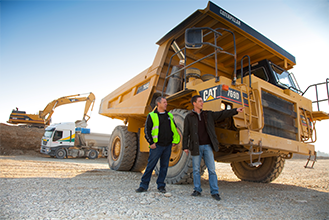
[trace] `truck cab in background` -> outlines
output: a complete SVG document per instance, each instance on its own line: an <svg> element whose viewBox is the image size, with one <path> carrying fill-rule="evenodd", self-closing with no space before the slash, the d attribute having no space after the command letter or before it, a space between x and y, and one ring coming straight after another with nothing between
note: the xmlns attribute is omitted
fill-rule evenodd
<svg viewBox="0 0 329 220"><path fill-rule="evenodd" d="M90 159L94 159L98 158L98 154L102 154L103 156L107 156L107 148L106 144L109 139L110 135L104 134L97 134L96 137L91 137L90 128L76 127L74 122L66 122L64 123L59 123L53 124L47 127L43 136L41 142L40 152L59 159L67 158L68 156L75 157L86 157Z"/></svg>

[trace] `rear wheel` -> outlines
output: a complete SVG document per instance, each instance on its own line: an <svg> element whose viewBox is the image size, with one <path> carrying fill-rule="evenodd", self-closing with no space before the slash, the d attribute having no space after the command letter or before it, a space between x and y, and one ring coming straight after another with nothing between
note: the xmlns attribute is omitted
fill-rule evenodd
<svg viewBox="0 0 329 220"><path fill-rule="evenodd" d="M193 182L193 173L192 156L189 154L188 156L182 149L182 137L184 126L184 120L189 111L181 109L175 109L170 112L173 114L175 122L177 126L178 131L181 137L181 141L176 147L172 147L172 150L170 158L169 165L166 178L166 182L172 184L187 184ZM202 159L200 170L200 174L203 174L206 167ZM159 173L160 165L159 161L155 167L155 171L158 176Z"/></svg>
<svg viewBox="0 0 329 220"><path fill-rule="evenodd" d="M133 165L135 160L136 154L137 143L136 134L128 131L126 126L117 126L112 133L111 136L108 148L108 159L109 167L113 170L122 171L126 171L130 170Z"/></svg>
<svg viewBox="0 0 329 220"><path fill-rule="evenodd" d="M94 159L98 158L98 151L94 150L96 149L92 149L88 151L87 155L89 159Z"/></svg>
<svg viewBox="0 0 329 220"><path fill-rule="evenodd" d="M267 183L271 182L277 178L279 176L283 169L285 161L281 156L273 156L275 157L271 157L263 158L261 160L262 164L258 166L254 167L249 166L249 161L237 162L232 162L231 165L233 171L238 178L244 181L258 182Z"/></svg>
<svg viewBox="0 0 329 220"><path fill-rule="evenodd" d="M57 159L64 159L66 157L66 153L65 149L61 148L57 149L55 154L57 155L55 155Z"/></svg>

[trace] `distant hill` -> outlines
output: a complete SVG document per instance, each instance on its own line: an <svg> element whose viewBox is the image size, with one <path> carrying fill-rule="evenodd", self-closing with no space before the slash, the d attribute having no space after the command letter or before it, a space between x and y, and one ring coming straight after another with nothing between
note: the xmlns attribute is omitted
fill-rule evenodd
<svg viewBox="0 0 329 220"><path fill-rule="evenodd" d="M317 156L320 157L328 157L329 159L329 153L321 152L322 151L317 151Z"/></svg>
<svg viewBox="0 0 329 220"><path fill-rule="evenodd" d="M318 151L317 152L317 159L329 159L329 154L324 152ZM293 159L307 159L308 157L307 155L295 154L293 154ZM312 158L313 160L313 157Z"/></svg>

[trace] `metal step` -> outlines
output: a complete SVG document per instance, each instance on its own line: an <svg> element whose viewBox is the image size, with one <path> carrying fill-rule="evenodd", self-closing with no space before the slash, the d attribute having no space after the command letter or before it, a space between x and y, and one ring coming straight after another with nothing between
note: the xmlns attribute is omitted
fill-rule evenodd
<svg viewBox="0 0 329 220"><path fill-rule="evenodd" d="M308 157L306 165L303 167L306 168L313 169L314 167L314 165L317 160L316 161L317 155L315 151L314 153L314 157L315 158L311 159L312 154L311 156L311 150L309 153L309 157ZM308 165L310 161L312 161L312 165L308 167Z"/></svg>
<svg viewBox="0 0 329 220"><path fill-rule="evenodd" d="M260 161L262 153L263 153L262 148L262 141L259 142L259 146L260 150L259 152L254 152L253 149L253 141L255 140L251 139L250 142L250 148L248 153L250 156L250 161L249 166L253 167L258 166L262 164ZM253 160L252 156L254 155L258 155L258 161L256 162L252 162Z"/></svg>
<svg viewBox="0 0 329 220"><path fill-rule="evenodd" d="M248 164L253 167L258 166L263 164L260 162L256 162Z"/></svg>

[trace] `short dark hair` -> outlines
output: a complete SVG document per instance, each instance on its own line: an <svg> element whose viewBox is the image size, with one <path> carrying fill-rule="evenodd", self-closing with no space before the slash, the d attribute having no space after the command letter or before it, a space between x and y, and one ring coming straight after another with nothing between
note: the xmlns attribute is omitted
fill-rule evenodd
<svg viewBox="0 0 329 220"><path fill-rule="evenodd" d="M159 102L160 103L162 99L166 99L166 98L162 96L158 96L160 97L157 97L155 101L155 102L157 106Z"/></svg>
<svg viewBox="0 0 329 220"><path fill-rule="evenodd" d="M203 98L199 95L196 95L192 97L191 100L192 106L193 104L193 103L197 101L198 98Z"/></svg>

